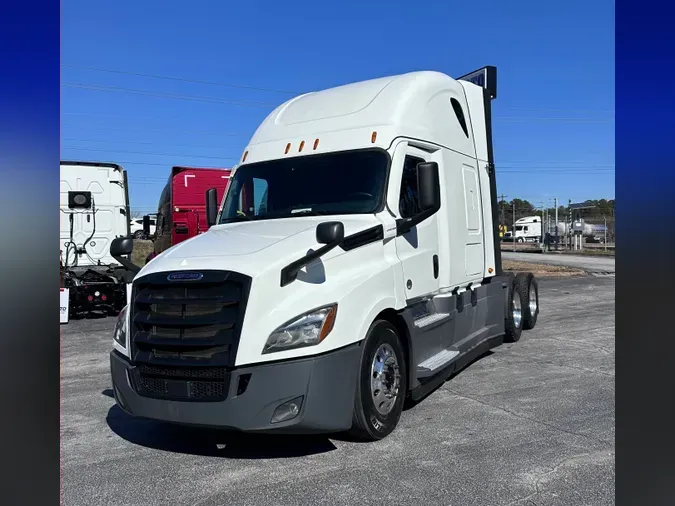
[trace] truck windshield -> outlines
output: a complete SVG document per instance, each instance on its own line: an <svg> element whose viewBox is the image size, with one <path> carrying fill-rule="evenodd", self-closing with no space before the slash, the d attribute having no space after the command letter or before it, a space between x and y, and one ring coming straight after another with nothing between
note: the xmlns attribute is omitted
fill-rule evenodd
<svg viewBox="0 0 675 506"><path fill-rule="evenodd" d="M381 150L362 150L273 160L245 165L237 169L230 182L219 223L229 223L235 221L270 219L310 215L351 214L367 214L376 212L381 207L387 178L389 155Z"/></svg>

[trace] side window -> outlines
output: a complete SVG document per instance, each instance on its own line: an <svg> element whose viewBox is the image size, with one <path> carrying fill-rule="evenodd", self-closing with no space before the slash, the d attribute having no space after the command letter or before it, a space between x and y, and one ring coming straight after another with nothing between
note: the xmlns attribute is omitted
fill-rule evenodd
<svg viewBox="0 0 675 506"><path fill-rule="evenodd" d="M458 100L451 98L451 104L462 129L467 137L468 139L468 129L464 114L461 106Z"/></svg>
<svg viewBox="0 0 675 506"><path fill-rule="evenodd" d="M250 216L257 216L267 212L268 205L267 195L268 183L266 179L256 178L254 177L245 181L239 197L239 204L238 213Z"/></svg>
<svg viewBox="0 0 675 506"><path fill-rule="evenodd" d="M255 215L263 214L267 212L267 197L268 183L265 179L253 178L254 198L254 203Z"/></svg>
<svg viewBox="0 0 675 506"><path fill-rule="evenodd" d="M417 165L425 161L420 158L407 155L404 162L399 203L399 211L402 218L410 218L420 212L417 179Z"/></svg>

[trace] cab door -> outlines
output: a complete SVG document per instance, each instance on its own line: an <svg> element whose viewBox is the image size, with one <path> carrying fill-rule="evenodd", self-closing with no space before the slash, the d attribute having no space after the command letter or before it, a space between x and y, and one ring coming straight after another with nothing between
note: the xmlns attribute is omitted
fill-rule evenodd
<svg viewBox="0 0 675 506"><path fill-rule="evenodd" d="M439 256L438 225L437 216L433 215L402 235L397 236L395 240L397 255L401 263L404 276L403 282L407 301L436 292L439 287ZM418 188L417 183L417 165L422 162L432 161L429 153L410 145L406 142L401 142L396 149L392 164L391 178L396 178L398 185L397 191L396 184L392 184L392 197L398 194L398 201L394 198L388 199L389 206L397 218L409 218L420 212Z"/></svg>

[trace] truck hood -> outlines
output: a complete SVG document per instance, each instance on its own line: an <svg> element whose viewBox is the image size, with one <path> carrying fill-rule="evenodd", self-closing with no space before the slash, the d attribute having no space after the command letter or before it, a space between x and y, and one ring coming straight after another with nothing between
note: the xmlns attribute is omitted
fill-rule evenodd
<svg viewBox="0 0 675 506"><path fill-rule="evenodd" d="M242 222L213 226L206 232L170 248L147 264L137 275L141 276L155 272L196 268L201 269L223 269L232 270L252 276L270 266L279 262L289 262L307 253L310 248L315 249L319 246L315 237L316 225L326 221L340 221L344 224L345 236L356 233L382 223L373 215L347 215L345 216L316 216Z"/></svg>

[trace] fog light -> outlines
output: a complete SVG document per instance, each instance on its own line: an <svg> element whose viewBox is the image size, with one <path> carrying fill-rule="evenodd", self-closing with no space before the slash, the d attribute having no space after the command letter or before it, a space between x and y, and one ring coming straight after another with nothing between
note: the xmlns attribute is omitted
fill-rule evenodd
<svg viewBox="0 0 675 506"><path fill-rule="evenodd" d="M301 396L286 402L278 406L275 410L270 423L272 424L290 420L296 417L300 412L304 396Z"/></svg>

